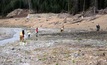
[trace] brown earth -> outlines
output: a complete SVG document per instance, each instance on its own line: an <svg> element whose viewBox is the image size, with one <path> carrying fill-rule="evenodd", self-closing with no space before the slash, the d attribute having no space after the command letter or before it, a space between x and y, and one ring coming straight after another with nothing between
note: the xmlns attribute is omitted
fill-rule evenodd
<svg viewBox="0 0 107 65"><path fill-rule="evenodd" d="M59 14L55 14L52 13L48 14L29 14L29 17L31 18L27 19L27 17L17 18L4 19L0 19L0 27L25 27L34 28L38 27L49 28L61 28L63 26L66 28L82 29L85 30L95 30L96 23L97 25L98 23L101 27L101 30L105 30L107 29L107 25L105 24L107 24L106 19L107 21L107 17L106 13L105 15L99 15L88 17L84 17L84 18L77 16L79 15L72 16L66 13Z"/></svg>
<svg viewBox="0 0 107 65"><path fill-rule="evenodd" d="M106 13L105 15L99 15L88 17L81 18L78 13L78 15L72 16L66 13L58 14L48 13L50 14L29 14L30 18L28 21L26 17L20 18L1 19L0 20L0 27L20 27L37 28L35 27L47 28L46 30L49 28L53 28L58 29L62 27L64 24L64 26L67 30L67 28L78 30L88 30L92 32L82 32L72 33L72 29L70 32L66 31L64 31L63 33L57 32L59 33L50 34L46 34L44 33L39 35L38 39L35 34L29 39L27 39L23 42L19 42L19 41L9 44L7 44L4 46L0 46L0 64L3 65L107 65L107 40L106 42L107 36L107 31L106 33L107 27L107 23L106 21L107 17ZM98 24L101 26L101 30L106 31L104 32L96 32L96 27L95 29L96 24Z"/></svg>

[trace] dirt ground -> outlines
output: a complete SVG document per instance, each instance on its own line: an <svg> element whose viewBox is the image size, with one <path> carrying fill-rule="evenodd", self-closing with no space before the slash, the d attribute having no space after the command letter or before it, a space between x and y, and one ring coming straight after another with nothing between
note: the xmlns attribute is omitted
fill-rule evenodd
<svg viewBox="0 0 107 65"><path fill-rule="evenodd" d="M83 29L81 30L85 29L83 30L95 30L96 28L95 29L96 24L99 24L101 26L101 30L107 30L107 25L106 27L107 21L106 23L107 17L106 13L105 15L97 15L89 17L80 17L79 14L78 14L74 16L70 15L66 13L62 13L58 14L50 13L48 14L44 13L42 14L29 14L28 17L17 18L3 19L0 20L0 27L25 27L34 28L38 27L49 28L61 28L63 26L66 28Z"/></svg>
<svg viewBox="0 0 107 65"><path fill-rule="evenodd" d="M9 43L0 47L0 64L3 65L107 65L107 33L106 28L107 30L107 25L106 18L107 20L107 15L98 15L90 17L84 17L84 18L77 16L79 15L72 16L68 14L64 13L60 14L55 14L52 13L48 14L34 14L30 15L29 14L30 18L28 21L27 18L20 18L2 19L0 21L0 27L13 27L26 28L31 30L33 34L32 34L30 38L25 39L25 41L23 42L17 41L13 43ZM39 30L38 38L37 36L36 38L35 29L36 27L43 28ZM95 27L96 24L98 24L101 26L101 30L98 32ZM64 33L63 31L61 34L60 29L64 24L64 28L65 26Z"/></svg>
<svg viewBox="0 0 107 65"><path fill-rule="evenodd" d="M104 38L100 34L99 37L91 36L89 35L97 32L95 32L85 33L86 34L85 36L80 34L84 34L84 32L82 33L74 33L73 31L72 35L69 33L64 32L62 33L55 33L51 34L47 33L40 33L38 37L36 37L35 33L32 37L27 39L23 42L18 42L18 41L13 43L7 44L3 46L0 46L0 64L3 65L35 65L107 65L107 41L105 39L107 39L106 37L103 39L103 40L98 38ZM104 33L103 35L105 36L107 36L107 32L101 32L96 34L99 34ZM86 37L90 36L89 38ZM91 39L92 38L94 39Z"/></svg>

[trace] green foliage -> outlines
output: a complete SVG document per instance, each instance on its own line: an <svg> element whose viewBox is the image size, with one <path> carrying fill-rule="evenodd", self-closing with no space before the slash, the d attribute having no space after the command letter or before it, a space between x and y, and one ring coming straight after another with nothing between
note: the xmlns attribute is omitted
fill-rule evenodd
<svg viewBox="0 0 107 65"><path fill-rule="evenodd" d="M33 10L38 13L42 13L40 12L46 13L51 12L55 13L59 13L63 11L65 12L68 11L70 13L75 14L81 11L86 10L90 7L97 5L95 6L99 8L97 9L102 9L107 7L107 0L0 0L0 15L5 15L15 9L20 8L25 9L29 9L29 1L31 1L30 5L32 10ZM95 1L99 2L96 4Z"/></svg>
<svg viewBox="0 0 107 65"><path fill-rule="evenodd" d="M55 64L58 65L58 64L59 63Z"/></svg>

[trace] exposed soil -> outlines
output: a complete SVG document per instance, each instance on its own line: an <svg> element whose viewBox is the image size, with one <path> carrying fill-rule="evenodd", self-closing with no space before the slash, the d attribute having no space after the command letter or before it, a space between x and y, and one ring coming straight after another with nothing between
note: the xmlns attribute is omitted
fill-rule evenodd
<svg viewBox="0 0 107 65"><path fill-rule="evenodd" d="M16 65L75 65L98 65L98 64L102 65L106 65L107 63L107 43L106 39L107 33L106 31L101 32L93 31L89 32L83 31L77 32L77 30L72 32L67 32L69 29L61 33L57 30L59 29L54 29L54 32L48 32L53 29L40 29L38 37L36 37L36 34L31 35L33 36L32 37L27 39L23 42L16 42L9 44L4 45L6 46L0 46L1 51L0 52L0 64L3 65L9 65L7 64ZM28 29L31 30L33 32L34 29Z"/></svg>
<svg viewBox="0 0 107 65"><path fill-rule="evenodd" d="M5 19L1 19L0 22L1 27L19 27L23 28L27 27L26 30L30 30L31 32L31 37L24 40L26 41L23 42L17 41L13 43L9 43L3 46L0 46L0 64L3 65L107 65L107 34L106 27L107 29L106 21L107 15L101 15L93 16L96 18L90 17L86 17L81 20L82 19L77 17L79 16L71 16L67 14L48 14L50 15L44 14L38 14L34 15L30 15L31 17L29 22L26 18L17 18ZM95 25L98 23L99 25L100 23L101 29L100 31L96 31ZM38 37L36 37L35 30L36 27L39 27L39 32ZM64 25L64 27L65 27L63 32L60 32L60 28ZM66 17L68 18L65 18ZM74 23L75 22L77 23Z"/></svg>

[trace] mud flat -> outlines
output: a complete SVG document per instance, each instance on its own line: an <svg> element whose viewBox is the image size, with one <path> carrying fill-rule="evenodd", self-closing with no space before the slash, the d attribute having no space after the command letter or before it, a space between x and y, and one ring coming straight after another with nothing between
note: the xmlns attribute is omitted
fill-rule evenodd
<svg viewBox="0 0 107 65"><path fill-rule="evenodd" d="M21 28L0 28L1 32L0 30L0 45L8 43L11 43L19 40L19 33L21 30Z"/></svg>
<svg viewBox="0 0 107 65"><path fill-rule="evenodd" d="M0 64L3 65L107 65L107 42L106 40L107 32L105 31L100 32L92 31L73 31L70 29L72 31L69 31L69 29L64 31L61 34L59 29L40 29L38 36L37 38L35 33L31 36L32 37L27 39L23 42L16 42L9 44L4 45L6 46L0 46Z"/></svg>
<svg viewBox="0 0 107 65"><path fill-rule="evenodd" d="M1 40L12 37L14 33L15 32L11 30L13 29L4 28L0 28L0 40Z"/></svg>

